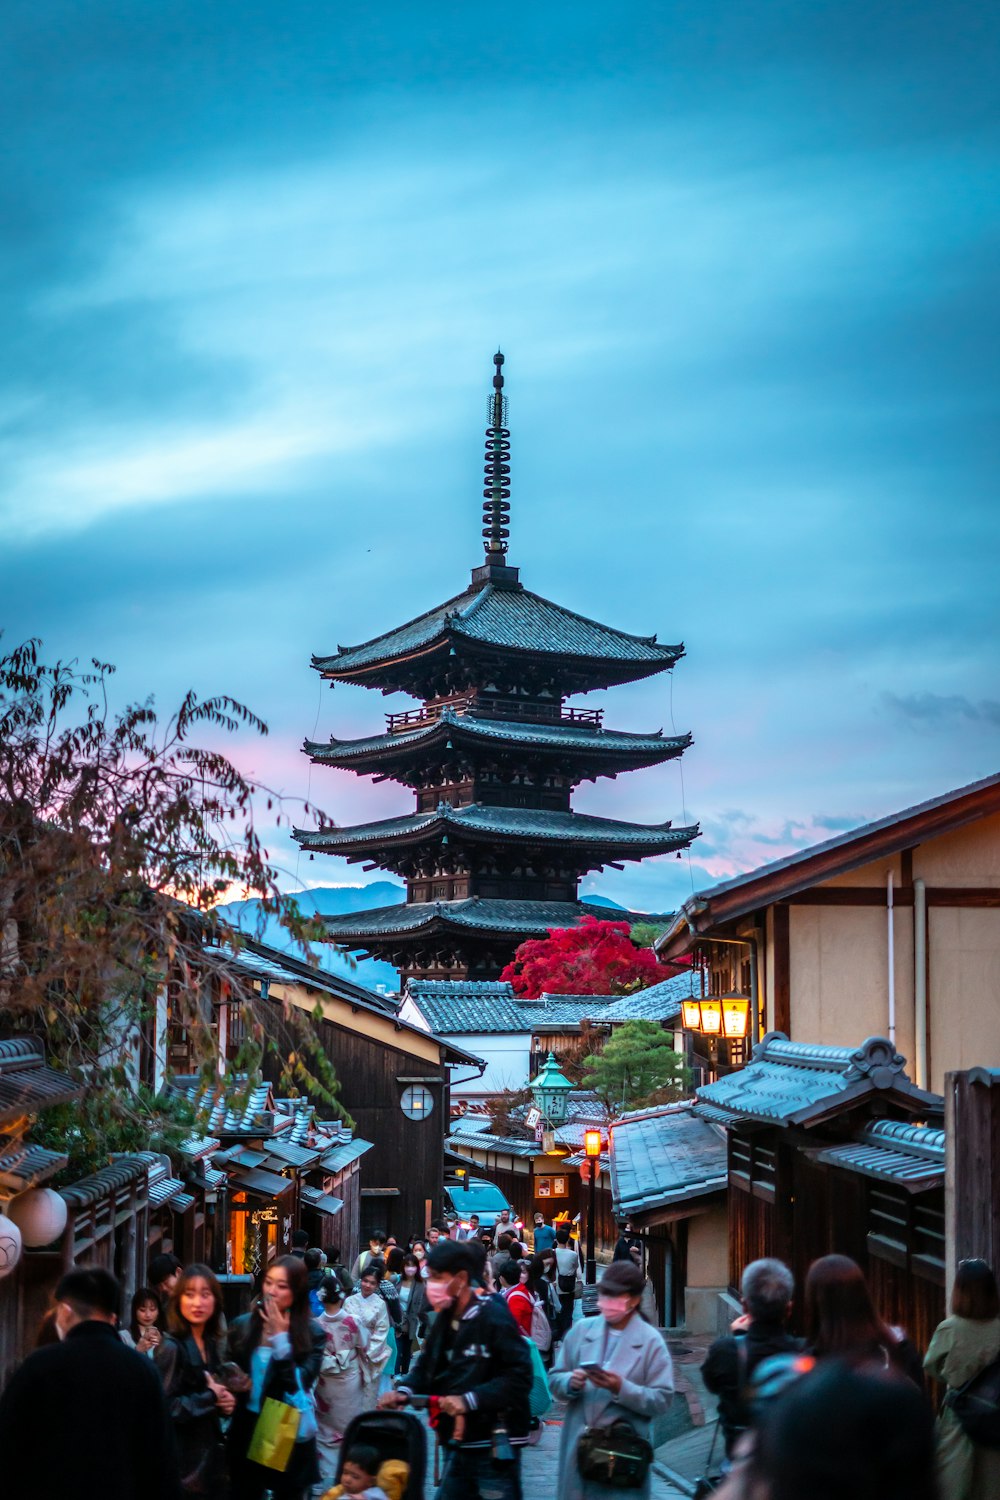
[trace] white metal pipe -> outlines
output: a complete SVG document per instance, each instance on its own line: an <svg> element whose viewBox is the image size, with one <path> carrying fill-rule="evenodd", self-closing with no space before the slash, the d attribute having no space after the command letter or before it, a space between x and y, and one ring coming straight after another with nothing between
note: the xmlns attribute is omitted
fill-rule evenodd
<svg viewBox="0 0 1000 1500"><path fill-rule="evenodd" d="M924 879L915 879L914 884L914 1015L915 1041L915 1080L919 1088L928 1088L927 1069L928 1040L927 1031L927 922L926 887Z"/></svg>
<svg viewBox="0 0 1000 1500"><path fill-rule="evenodd" d="M896 1016L894 958L894 917L893 874L890 870L887 880L887 925L888 947L888 1039L895 1047L896 1035Z"/></svg>

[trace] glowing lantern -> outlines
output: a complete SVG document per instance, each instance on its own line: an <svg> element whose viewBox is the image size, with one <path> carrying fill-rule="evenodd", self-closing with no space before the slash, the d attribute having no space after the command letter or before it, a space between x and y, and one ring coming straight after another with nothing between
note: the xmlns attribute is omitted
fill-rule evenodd
<svg viewBox="0 0 1000 1500"><path fill-rule="evenodd" d="M722 1029L722 1002L716 998L704 999L700 1002L701 1020L701 1028L704 1034L711 1036L718 1036Z"/></svg>
<svg viewBox="0 0 1000 1500"><path fill-rule="evenodd" d="M750 1003L747 998L740 996L724 996L722 1000L723 1026L725 1038L740 1039L746 1037L748 1028Z"/></svg>
<svg viewBox="0 0 1000 1500"><path fill-rule="evenodd" d="M597 1158L600 1156L602 1139L600 1130L586 1130L584 1135L585 1151L588 1158Z"/></svg>
<svg viewBox="0 0 1000 1500"><path fill-rule="evenodd" d="M9 1206L10 1217L20 1230L23 1243L26 1247L37 1248L50 1245L61 1236L66 1225L68 1214L66 1202L57 1192L47 1188L38 1188L26 1191L14 1199Z"/></svg>
<svg viewBox="0 0 1000 1500"><path fill-rule="evenodd" d="M682 1001L682 1023L685 1029L697 1031L701 1029L701 1013L699 1000L693 996Z"/></svg>

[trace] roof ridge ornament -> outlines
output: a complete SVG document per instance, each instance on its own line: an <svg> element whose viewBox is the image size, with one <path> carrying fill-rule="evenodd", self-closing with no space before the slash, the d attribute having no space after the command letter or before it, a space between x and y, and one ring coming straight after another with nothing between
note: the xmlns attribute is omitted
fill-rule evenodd
<svg viewBox="0 0 1000 1500"><path fill-rule="evenodd" d="M508 400L503 393L504 379L502 372L504 357L499 348L493 359L495 371L492 381L493 390L489 398L484 471L483 538L486 558L482 566L473 570L473 584L492 583L518 586L518 570L507 563L510 513L510 432L507 426Z"/></svg>

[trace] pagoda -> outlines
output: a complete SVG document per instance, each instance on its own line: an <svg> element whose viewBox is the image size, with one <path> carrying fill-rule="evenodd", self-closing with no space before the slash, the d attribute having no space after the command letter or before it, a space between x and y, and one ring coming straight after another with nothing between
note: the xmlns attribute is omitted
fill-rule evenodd
<svg viewBox="0 0 1000 1500"><path fill-rule="evenodd" d="M567 706L567 697L669 671L683 654L683 648L614 629L568 610L526 589L508 558L511 451L501 354L496 355L487 431L483 528L485 558L461 593L392 631L311 662L326 680L412 694L421 706L386 716L385 732L361 739L304 744L313 762L401 783L415 792L416 808L411 814L354 826L295 831L301 847L392 870L406 881L406 903L324 920L331 941L395 965L404 978L495 978L523 940L613 910L577 900L578 881L588 871L685 848L698 833L698 826L640 825L571 811L571 793L578 783L678 758L692 741L690 735L636 734L605 729L601 710Z"/></svg>

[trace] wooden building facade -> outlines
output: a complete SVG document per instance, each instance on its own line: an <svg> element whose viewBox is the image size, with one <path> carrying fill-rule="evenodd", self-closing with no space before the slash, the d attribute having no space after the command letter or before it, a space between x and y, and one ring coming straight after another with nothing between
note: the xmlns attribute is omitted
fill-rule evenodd
<svg viewBox="0 0 1000 1500"><path fill-rule="evenodd" d="M905 1075L903 1060L884 1038L872 1038L856 1049L807 1046L770 1033L757 1047L748 1067L699 1090L697 1109L707 1119L723 1125L728 1134L729 1288L735 1296L746 1264L763 1256L776 1256L792 1267L800 1294L811 1261L835 1252L852 1257L864 1269L883 1317L902 1326L922 1349L945 1311L945 1238L943 1098L916 1088Z"/></svg>

